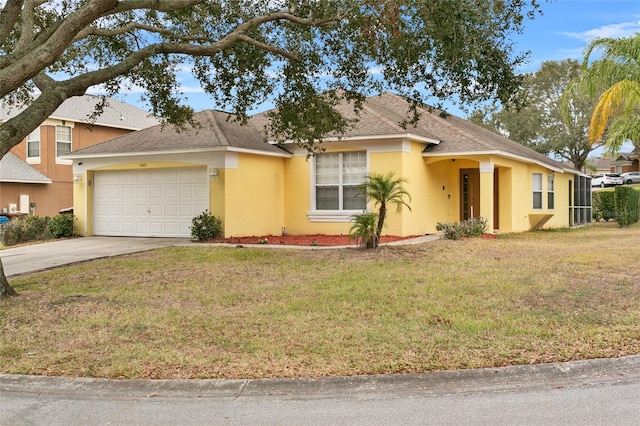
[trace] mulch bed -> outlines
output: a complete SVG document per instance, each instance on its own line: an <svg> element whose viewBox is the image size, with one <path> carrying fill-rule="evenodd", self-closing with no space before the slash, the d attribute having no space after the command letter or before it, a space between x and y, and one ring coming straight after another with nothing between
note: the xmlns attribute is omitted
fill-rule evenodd
<svg viewBox="0 0 640 426"><path fill-rule="evenodd" d="M356 245L356 241L347 235L335 235L313 234L311 235L295 235L275 236L271 235L263 236L233 237L222 239L216 239L208 242L218 243L239 244L258 244L281 245L316 246L341 246ZM405 237L384 235L380 238L382 243L397 241L405 239L414 238L414 236Z"/></svg>

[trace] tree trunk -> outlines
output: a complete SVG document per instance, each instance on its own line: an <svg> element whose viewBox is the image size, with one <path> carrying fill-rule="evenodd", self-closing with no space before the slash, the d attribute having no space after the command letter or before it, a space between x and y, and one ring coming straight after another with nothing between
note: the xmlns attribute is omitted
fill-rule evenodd
<svg viewBox="0 0 640 426"><path fill-rule="evenodd" d="M375 244L376 249L379 245L383 226L386 214L386 204L382 203L380 207L379 212L377 228L377 237L375 243Z"/></svg>
<svg viewBox="0 0 640 426"><path fill-rule="evenodd" d="M5 298L11 296L17 296L18 294L9 284L4 272L1 257L0 260L0 298Z"/></svg>

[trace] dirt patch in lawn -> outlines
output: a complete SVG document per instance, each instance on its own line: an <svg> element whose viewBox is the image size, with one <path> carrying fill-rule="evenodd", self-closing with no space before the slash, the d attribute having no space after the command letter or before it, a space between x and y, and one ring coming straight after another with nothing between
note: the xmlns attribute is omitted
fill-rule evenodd
<svg viewBox="0 0 640 426"><path fill-rule="evenodd" d="M281 245L306 246L344 246L357 245L355 240L351 237L347 235L336 235L312 234L310 235L292 235L276 236L272 235L222 238L209 241L215 243L242 244L258 244ZM392 242L406 239L415 238L416 236L401 237L401 236L384 235L380 238L382 243Z"/></svg>

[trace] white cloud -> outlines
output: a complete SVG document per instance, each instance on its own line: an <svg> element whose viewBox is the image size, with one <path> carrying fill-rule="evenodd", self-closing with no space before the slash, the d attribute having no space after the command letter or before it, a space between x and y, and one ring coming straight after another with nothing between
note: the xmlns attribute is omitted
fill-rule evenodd
<svg viewBox="0 0 640 426"><path fill-rule="evenodd" d="M630 21L621 23L606 25L581 32L562 32L563 35L586 42L588 42L596 38L620 38L632 36L640 31L640 22L636 21Z"/></svg>

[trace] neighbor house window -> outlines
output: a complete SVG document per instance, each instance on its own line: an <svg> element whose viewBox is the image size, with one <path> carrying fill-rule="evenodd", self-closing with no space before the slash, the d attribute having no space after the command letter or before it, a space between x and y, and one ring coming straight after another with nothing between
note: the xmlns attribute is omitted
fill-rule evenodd
<svg viewBox="0 0 640 426"><path fill-rule="evenodd" d="M364 210L366 206L366 198L359 193L358 186L366 180L367 167L366 152L346 152L342 153L327 153L315 155L315 209L336 211L349 210Z"/></svg>
<svg viewBox="0 0 640 426"><path fill-rule="evenodd" d="M547 208L550 209L554 209L555 205L555 201L554 180L554 176L552 175L548 175L547 178L547 202L548 200Z"/></svg>
<svg viewBox="0 0 640 426"><path fill-rule="evenodd" d="M40 163L40 128L38 128L27 136L27 153L26 157L28 163Z"/></svg>
<svg viewBox="0 0 640 426"><path fill-rule="evenodd" d="M70 153L72 149L71 131L71 127L67 126L56 126L56 158L66 154Z"/></svg>
<svg viewBox="0 0 640 426"><path fill-rule="evenodd" d="M533 200L533 209L542 209L542 174L538 173L534 173L532 182Z"/></svg>

